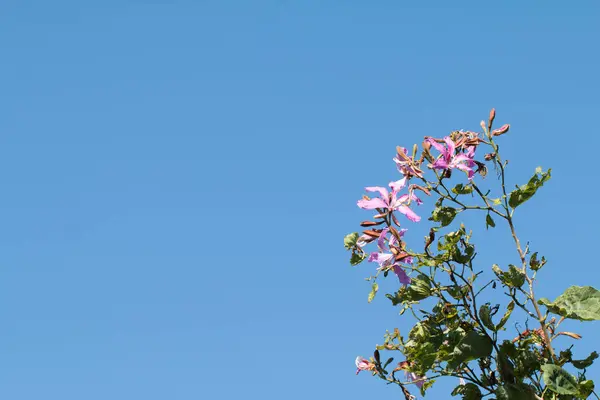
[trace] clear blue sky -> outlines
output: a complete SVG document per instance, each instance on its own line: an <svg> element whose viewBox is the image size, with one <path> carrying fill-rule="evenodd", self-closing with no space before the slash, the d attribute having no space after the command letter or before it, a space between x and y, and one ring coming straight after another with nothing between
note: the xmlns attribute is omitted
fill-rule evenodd
<svg viewBox="0 0 600 400"><path fill-rule="evenodd" d="M553 179L536 199L518 211L521 235L550 259L540 294L552 298L570 283L600 285L597 259L597 150L600 145L598 126L600 10L596 1L496 2L304 1L2 1L0 15L0 188L0 397L12 400L199 399L328 399L399 398L399 391L365 375L355 376L354 357L360 353L367 357L386 329L407 327L383 296L367 305L368 284L363 280L372 266L349 267L341 238L370 213L355 208L364 186L385 184L396 176L392 158L396 144L410 145L425 135L442 136L453 129L475 129L493 105L498 111L498 121L513 124L503 148L514 167L511 178L521 184L539 164L554 169ZM479 239L485 269L508 242ZM592 350L599 325L572 325L585 340L576 356ZM444 398L448 386L442 383L430 398ZM498 229L488 239L507 233Z"/></svg>

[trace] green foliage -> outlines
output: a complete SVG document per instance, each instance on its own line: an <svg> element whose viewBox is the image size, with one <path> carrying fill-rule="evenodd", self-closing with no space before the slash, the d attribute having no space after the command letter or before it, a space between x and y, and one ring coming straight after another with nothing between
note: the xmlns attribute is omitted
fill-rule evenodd
<svg viewBox="0 0 600 400"><path fill-rule="evenodd" d="M490 227L494 228L496 226L495 222L489 213L488 215L487 213L486 220L486 229Z"/></svg>
<svg viewBox="0 0 600 400"><path fill-rule="evenodd" d="M453 189L452 187L452 191L454 194L461 195L470 194L472 193L474 189L472 185L471 184L467 184L465 185L461 183L458 183Z"/></svg>
<svg viewBox="0 0 600 400"><path fill-rule="evenodd" d="M572 360L571 362L574 367L578 369L585 369L592 365L594 361L595 360L599 357L598 353L594 350L586 359L580 360Z"/></svg>
<svg viewBox="0 0 600 400"><path fill-rule="evenodd" d="M522 204L531 198L544 183L550 179L551 168L544 172L542 170L539 166L532 177L527 184L523 185L510 193L508 203L510 207L515 208Z"/></svg>
<svg viewBox="0 0 600 400"><path fill-rule="evenodd" d="M545 298L541 298L538 303L547 307L549 311L566 318L574 319L584 321L600 320L600 292L594 288L589 286L580 287L578 286L571 286L561 295L552 302Z"/></svg>
<svg viewBox="0 0 600 400"><path fill-rule="evenodd" d="M372 286L371 291L368 296L368 301L370 304L375 297L379 289L378 285L376 282L372 284Z"/></svg>
<svg viewBox="0 0 600 400"><path fill-rule="evenodd" d="M452 223L458 212L457 208L449 207L436 207L432 213L430 220L440 223L442 228Z"/></svg>
<svg viewBox="0 0 600 400"><path fill-rule="evenodd" d="M348 250L350 250L356 246L359 236L359 234L355 232L349 234L344 237L344 247Z"/></svg>
<svg viewBox="0 0 600 400"><path fill-rule="evenodd" d="M531 255L529 264L530 268L534 271L537 271L543 267L546 263L546 261L545 257L542 257L539 261L537 257L539 252L535 252Z"/></svg>
<svg viewBox="0 0 600 400"><path fill-rule="evenodd" d="M462 400L479 400L483 398L481 391L478 386L472 383L465 383L467 384L457 386L451 393L452 397L453 396L461 395Z"/></svg>
<svg viewBox="0 0 600 400"><path fill-rule="evenodd" d="M460 366L461 364L469 361L487 357L491 354L493 347L493 343L489 337L473 331L467 333L457 346L454 349L451 360L448 363L448 369L453 370Z"/></svg>
<svg viewBox="0 0 600 400"><path fill-rule="evenodd" d="M509 287L518 288L524 285L525 281L525 275L523 272L513 265L509 265L509 270L506 272L502 271L498 265L494 264L492 267L493 270L502 283Z"/></svg>
<svg viewBox="0 0 600 400"><path fill-rule="evenodd" d="M543 378L544 382L549 389L558 394L567 395L575 395L579 394L578 384L576 379L566 371L557 365L549 364L541 365L541 369L543 373Z"/></svg>
<svg viewBox="0 0 600 400"><path fill-rule="evenodd" d="M530 386L526 385L519 385L506 383L497 387L495 394L497 400L534 400L535 398L534 391Z"/></svg>
<svg viewBox="0 0 600 400"><path fill-rule="evenodd" d="M508 305L505 313L498 324L495 326L495 330L498 331L502 329L510 317L515 307L515 302L511 301Z"/></svg>

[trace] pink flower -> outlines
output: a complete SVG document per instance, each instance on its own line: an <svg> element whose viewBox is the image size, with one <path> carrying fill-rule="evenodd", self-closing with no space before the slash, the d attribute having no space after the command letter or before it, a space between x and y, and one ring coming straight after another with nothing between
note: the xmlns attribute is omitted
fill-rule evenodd
<svg viewBox="0 0 600 400"><path fill-rule="evenodd" d="M442 145L432 138L427 139L428 142L442 154L434 163L432 168L437 169L448 169L450 170L455 168L467 172L469 179L472 179L474 175L473 167L476 165L473 159L475 151L475 146L469 146L466 153L455 154L456 146L449 136L444 138L446 146Z"/></svg>
<svg viewBox="0 0 600 400"><path fill-rule="evenodd" d="M408 371L407 368L409 367L410 363L407 361L403 361L398 364L398 369L404 370L405 372L405 379L409 382L414 383L417 387L422 388L427 378L424 376L420 376L413 372Z"/></svg>
<svg viewBox="0 0 600 400"><path fill-rule="evenodd" d="M420 389L424 385L425 381L426 378L423 376L419 376L413 372L410 372L406 371L405 374L406 380L413 383Z"/></svg>
<svg viewBox="0 0 600 400"><path fill-rule="evenodd" d="M397 154L393 161L395 162L400 173L407 177L415 176L422 177L422 171L416 166L414 161L412 157L408 156L406 148L398 146L397 149Z"/></svg>
<svg viewBox="0 0 600 400"><path fill-rule="evenodd" d="M377 262L379 265L378 270L386 269L390 267L397 276L403 285L407 285L411 283L411 279L401 267L400 265L394 263L395 257L390 251L386 242L386 237L390 229L386 228L381 231L378 241L377 241L379 252L375 252L371 253L368 259L369 262ZM388 239L389 246L393 246L397 244L397 240L393 235ZM413 259L409 256L404 259L403 262L408 263L412 263ZM401 238L407 230L407 229L402 229L398 231Z"/></svg>
<svg viewBox="0 0 600 400"><path fill-rule="evenodd" d="M358 375L360 371L369 371L374 369L375 367L374 363L371 362L360 356L356 358L355 362L357 369L356 374Z"/></svg>
<svg viewBox="0 0 600 400"><path fill-rule="evenodd" d="M411 201L415 201L419 206L423 202L413 193L402 195L398 197L398 192L406 186L407 177L406 177L398 181L389 183L389 187L393 190L390 194L387 189L382 187L368 187L364 189L369 192L378 192L380 197L367 200L363 198L356 203L361 209L375 209L379 208L386 209L388 212L397 211L405 215L410 220L417 223L421 218L408 207L408 203Z"/></svg>

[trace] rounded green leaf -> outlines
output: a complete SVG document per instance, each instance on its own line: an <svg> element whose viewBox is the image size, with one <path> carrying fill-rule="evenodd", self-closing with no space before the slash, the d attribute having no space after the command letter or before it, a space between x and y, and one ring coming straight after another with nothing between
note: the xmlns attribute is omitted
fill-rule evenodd
<svg viewBox="0 0 600 400"><path fill-rule="evenodd" d="M600 320L600 291L590 286L571 286L563 294L558 297L552 302L545 298L541 298L538 303L547 307L549 311L566 318L575 319L583 321Z"/></svg>
<svg viewBox="0 0 600 400"><path fill-rule="evenodd" d="M551 390L556 393L564 395L577 395L579 391L577 381L573 376L559 366L551 364L546 364L540 367L543 372L543 379L546 386Z"/></svg>

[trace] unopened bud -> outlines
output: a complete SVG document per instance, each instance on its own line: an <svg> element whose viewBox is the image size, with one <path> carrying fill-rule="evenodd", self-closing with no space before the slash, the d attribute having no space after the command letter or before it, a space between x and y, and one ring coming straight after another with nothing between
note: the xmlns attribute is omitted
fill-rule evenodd
<svg viewBox="0 0 600 400"><path fill-rule="evenodd" d="M481 119L480 125L485 132L486 129L486 125L484 121L482 120Z"/></svg>
<svg viewBox="0 0 600 400"><path fill-rule="evenodd" d="M385 221L378 222L370 221L364 221L359 224L363 227L366 227L375 226L379 225Z"/></svg>
<svg viewBox="0 0 600 400"><path fill-rule="evenodd" d="M496 153L494 152L486 154L485 153L484 159L487 161L489 161L495 158L496 157Z"/></svg>
<svg viewBox="0 0 600 400"><path fill-rule="evenodd" d="M570 337L578 340L582 338L582 336L576 333L570 332L560 332L556 335L562 335Z"/></svg>
<svg viewBox="0 0 600 400"><path fill-rule="evenodd" d="M413 161L415 159L417 154L418 148L417 144L414 144L413 146L412 157Z"/></svg>
<svg viewBox="0 0 600 400"><path fill-rule="evenodd" d="M489 129L491 129L492 124L495 118L495 108L492 108L489 115Z"/></svg>
<svg viewBox="0 0 600 400"><path fill-rule="evenodd" d="M366 230L362 232L364 234L371 237L375 238L379 238L380 234L381 233L373 230Z"/></svg>
<svg viewBox="0 0 600 400"><path fill-rule="evenodd" d="M399 262L411 256L409 254L405 252L401 252L395 256L395 261Z"/></svg>
<svg viewBox="0 0 600 400"><path fill-rule="evenodd" d="M427 189L419 185L416 185L416 184L411 187L416 190L420 190L426 194L426 195L430 195L430 191Z"/></svg>
<svg viewBox="0 0 600 400"><path fill-rule="evenodd" d="M430 148L431 148L431 144L428 140L424 140L422 144L422 146L424 150L424 151L429 152Z"/></svg>
<svg viewBox="0 0 600 400"><path fill-rule="evenodd" d="M508 124L506 124L501 127L493 131L492 132L492 136L499 136L509 131L510 125Z"/></svg>
<svg viewBox="0 0 600 400"><path fill-rule="evenodd" d="M375 350L374 353L374 358L378 364L379 362L380 364L380 354L378 350Z"/></svg>

